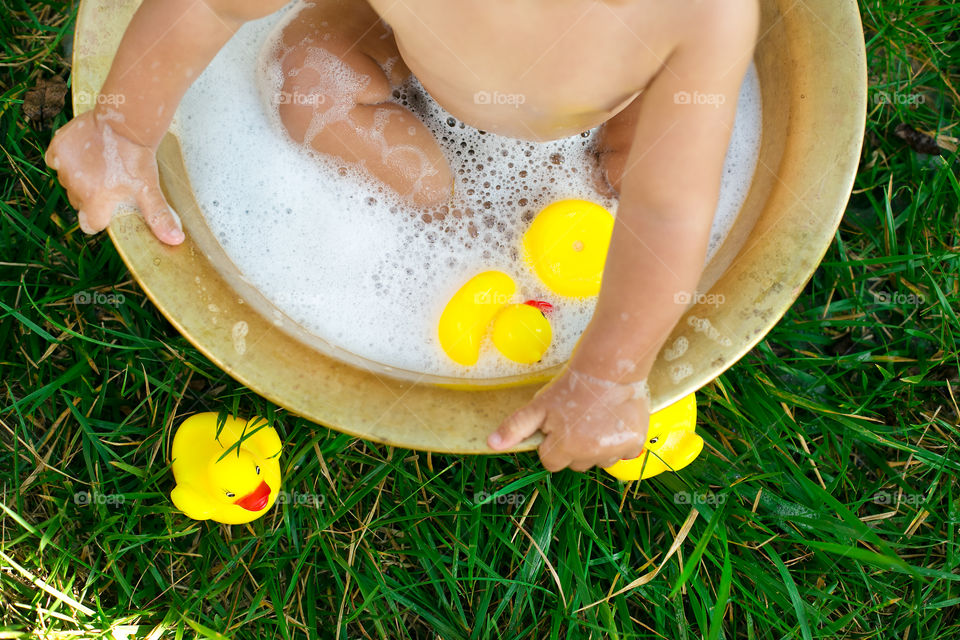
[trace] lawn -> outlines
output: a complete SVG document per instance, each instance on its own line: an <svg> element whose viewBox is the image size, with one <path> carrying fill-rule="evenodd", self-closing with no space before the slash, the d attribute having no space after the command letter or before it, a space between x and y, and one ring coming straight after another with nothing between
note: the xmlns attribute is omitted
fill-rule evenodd
<svg viewBox="0 0 960 640"><path fill-rule="evenodd" d="M50 0L6 0L0 10L0 149L0 637L105 637L136 624L138 637L327 638L804 638L960 639L960 494L958 445L960 261L956 143L960 108L960 7L923 0L861 0L870 71L869 123L859 172L845 218L821 266L790 312L756 349L700 393L700 431L708 446L693 466L628 486L601 471L546 473L534 453L476 457L433 455L373 444L316 426L266 401L229 378L184 340L146 299L105 236L88 237L41 158L53 132L70 118L70 109L36 123L25 115L24 95L42 79L70 75L64 44L73 28L75 6ZM187 415L207 410L268 417L287 443L282 461L289 500L250 526L189 521L169 502L171 430ZM896 135L903 123L938 139L941 156L919 152L931 147Z"/></svg>

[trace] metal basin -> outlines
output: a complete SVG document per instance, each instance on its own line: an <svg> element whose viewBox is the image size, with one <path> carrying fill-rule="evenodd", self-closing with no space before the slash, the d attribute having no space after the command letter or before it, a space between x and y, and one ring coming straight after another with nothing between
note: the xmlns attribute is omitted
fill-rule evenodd
<svg viewBox="0 0 960 640"><path fill-rule="evenodd" d="M706 268L698 291L709 295L689 308L671 336L650 376L654 411L672 403L717 377L758 343L790 307L826 252L841 218L854 181L864 132L867 94L864 42L856 0L762 0L762 33L755 56L762 89L763 129L759 163L746 202L726 241ZM526 377L461 380L398 370L358 357L301 330L245 281L208 229L194 199L176 137L168 133L158 152L162 187L183 221L187 239L180 247L168 247L155 240L138 215L116 217L108 232L123 260L154 304L192 344L238 381L277 404L317 423L366 439L409 448L452 453L486 453L486 437L510 411L524 405L557 368ZM100 88L127 23L138 5L138 0L83 0L79 10L73 64L74 109L79 113L91 103L77 96L90 96ZM682 337L689 346L680 358L669 352ZM515 448L529 451L540 442L539 433Z"/></svg>

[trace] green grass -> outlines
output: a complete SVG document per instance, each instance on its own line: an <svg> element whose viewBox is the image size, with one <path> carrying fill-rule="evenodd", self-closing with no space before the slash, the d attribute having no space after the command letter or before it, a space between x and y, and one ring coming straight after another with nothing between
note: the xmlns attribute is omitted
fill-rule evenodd
<svg viewBox="0 0 960 640"><path fill-rule="evenodd" d="M928 639L960 637L958 371L960 245L955 151L939 159L917 155L892 134L902 121L957 142L960 8L918 0L862 0L871 75L871 107L862 163L848 212L822 265L789 314L758 348L701 393L701 431L709 446L694 465L638 485L622 486L602 472L546 474L534 454L481 457L429 455L359 441L292 416L232 381L190 346L147 301L105 237L84 237L62 192L40 160L53 130L68 120L65 112L44 128L26 122L21 109L24 92L39 79L69 72L60 42L73 26L71 5L50 0L9 0L1 11L0 109L3 161L0 173L0 638L49 637L74 629L97 638L118 624L140 624L140 638L156 627L167 637L225 636L240 638L303 637L374 638L867 638ZM307 497L249 525L229 527L190 521L171 507L168 459L172 425L191 413L207 410L265 415L288 443L282 461L288 490ZM120 304L73 304L80 291L123 295ZM607 597L658 567L661 572L622 594ZM686 535L676 554L666 553L682 531ZM35 579L64 595L58 598L34 584ZM883 100L880 92L920 98ZM478 507L481 493L498 496Z"/></svg>

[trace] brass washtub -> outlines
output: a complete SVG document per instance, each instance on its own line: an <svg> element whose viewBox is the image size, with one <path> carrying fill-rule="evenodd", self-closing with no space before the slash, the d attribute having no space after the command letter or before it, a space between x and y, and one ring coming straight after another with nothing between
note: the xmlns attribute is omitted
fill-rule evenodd
<svg viewBox="0 0 960 640"><path fill-rule="evenodd" d="M867 95L865 49L856 0L762 0L762 24L755 59L762 89L763 125L761 152L753 183L738 220L705 271L698 291L716 296L690 308L667 341L667 349L683 336L689 345L682 360L659 357L650 377L655 411L710 382L755 346L786 312L813 273L832 240L853 185L864 132ZM508 412L523 405L557 368L524 378L468 381L401 371L360 358L310 335L272 308L265 298L243 280L206 225L194 199L175 136L167 134L158 151L162 187L183 221L187 239L180 247L167 247L155 239L138 215L117 216L108 230L117 250L150 299L192 344L238 381L277 404L312 421L366 439L408 448L455 453L487 453L486 438ZM76 98L94 94L102 84L127 23L140 2L136 0L82 0L79 10L73 60L74 110L79 114L93 101ZM514 448L527 451L540 443L539 433ZM689 367L686 376L670 375L679 362Z"/></svg>

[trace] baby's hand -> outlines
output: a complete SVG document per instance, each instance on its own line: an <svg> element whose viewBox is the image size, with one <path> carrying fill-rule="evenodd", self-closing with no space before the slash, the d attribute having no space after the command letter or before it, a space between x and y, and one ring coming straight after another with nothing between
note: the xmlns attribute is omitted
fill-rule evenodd
<svg viewBox="0 0 960 640"><path fill-rule="evenodd" d="M645 393L637 393L634 386L601 380L568 369L537 393L531 403L508 417L488 439L490 448L501 450L515 445L539 429L546 435L538 450L543 466L552 472L568 466L575 471L584 471L595 465L605 467L610 466L620 459L637 457L641 452L649 425L649 401Z"/></svg>
<svg viewBox="0 0 960 640"><path fill-rule="evenodd" d="M116 208L124 203L137 205L146 222L158 239L172 246L181 243L184 237L178 216L169 207L160 189L155 150L126 138L111 127L109 118L92 110L81 114L57 131L45 155L46 164L57 172L59 180L66 190L70 202L78 211L79 226L86 233L91 234L99 232L108 226Z"/></svg>

